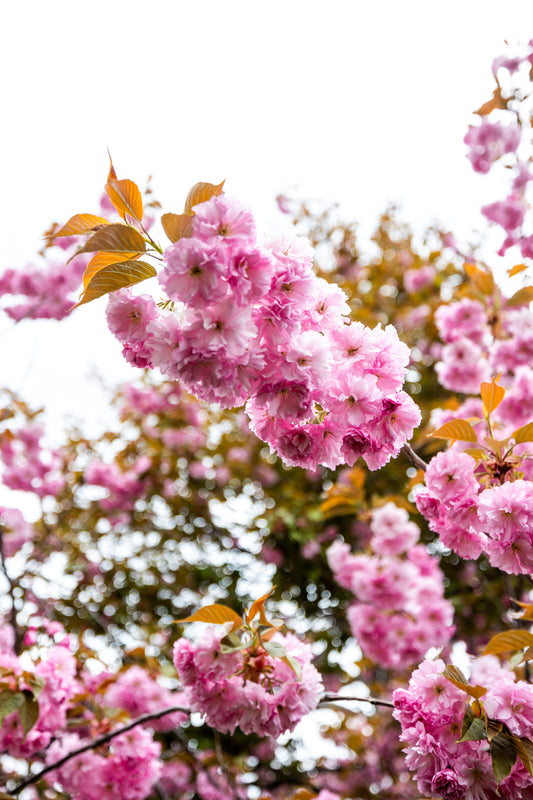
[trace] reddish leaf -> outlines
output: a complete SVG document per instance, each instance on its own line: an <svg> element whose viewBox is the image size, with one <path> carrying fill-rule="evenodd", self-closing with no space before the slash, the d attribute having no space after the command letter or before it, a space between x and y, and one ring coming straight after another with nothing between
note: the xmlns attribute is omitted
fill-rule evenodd
<svg viewBox="0 0 533 800"><path fill-rule="evenodd" d="M172 213L164 213L161 218L161 223L166 234L170 241L174 243L175 242L182 238L190 238L192 231L192 222L194 214L190 213L187 213L179 215Z"/></svg>
<svg viewBox="0 0 533 800"><path fill-rule="evenodd" d="M513 432L512 437L515 440L516 444L520 444L533 441L533 422L531 422L523 426L522 426Z"/></svg>
<svg viewBox="0 0 533 800"><path fill-rule="evenodd" d="M478 441L476 432L470 423L462 419L457 419L446 423L431 434L429 435L433 438L440 438L452 440L457 440L469 442L476 442Z"/></svg>
<svg viewBox="0 0 533 800"><path fill-rule="evenodd" d="M494 90L492 98L486 102L476 111L474 113L480 116L485 116L489 114L496 109L502 109L506 108L507 102L503 97L502 99L501 90L499 86Z"/></svg>
<svg viewBox="0 0 533 800"><path fill-rule="evenodd" d="M124 225L119 223L109 225L93 234L82 247L77 250L77 254L85 252L94 252L103 251L122 252L127 251L136 252L145 252L146 248L146 244L142 235L134 228L128 225Z"/></svg>
<svg viewBox="0 0 533 800"><path fill-rule="evenodd" d="M87 285L83 294L80 300L74 307L75 308L99 298L104 295L122 288L134 285L157 274L155 268L146 262L136 261L128 261L123 263L115 264L101 268L91 279Z"/></svg>
<svg viewBox="0 0 533 800"><path fill-rule="evenodd" d="M515 275L520 273L528 268L528 265L524 264L518 264L511 268L507 271L509 277L513 277Z"/></svg>
<svg viewBox="0 0 533 800"><path fill-rule="evenodd" d="M518 651L528 647L533 646L533 633L523 630L513 630L499 633L493 636L483 651L483 655L496 654L512 651Z"/></svg>
<svg viewBox="0 0 533 800"><path fill-rule="evenodd" d="M529 620L527 621L533 620L533 604L529 603L524 603L517 600L512 601L523 609L523 613L519 615L519 618L523 620Z"/></svg>
<svg viewBox="0 0 533 800"><path fill-rule="evenodd" d="M193 622L197 621L215 624L224 624L228 622L232 622L232 630L238 630L242 625L242 619L237 613L227 606L220 604L211 604L203 607L199 609L190 616L184 619L176 620L176 623Z"/></svg>
<svg viewBox="0 0 533 800"><path fill-rule="evenodd" d="M201 182L194 185L189 192L185 204L185 213L189 213L193 207L223 193L224 180L221 184L215 185Z"/></svg>
<svg viewBox="0 0 533 800"><path fill-rule="evenodd" d="M251 622L259 612L260 620L261 624L265 624L270 625L265 616L264 603L270 596L274 591L276 587L272 587L272 589L267 593L260 598L254 601L246 615L246 622Z"/></svg>
<svg viewBox="0 0 533 800"><path fill-rule="evenodd" d="M517 306L529 304L533 299L533 286L527 286L520 289L512 295L512 297L506 301L505 305L508 307L511 306Z"/></svg>
<svg viewBox="0 0 533 800"><path fill-rule="evenodd" d="M134 261L141 257L142 253L131 251L118 251L108 252L97 252L86 267L83 277L83 284L85 289L91 279L102 269L113 264L122 263L128 261Z"/></svg>
<svg viewBox="0 0 533 800"><path fill-rule="evenodd" d="M136 184L130 180L125 179L121 180L108 180L106 187L106 192L109 198L122 217L125 218L126 214L141 222L143 218L143 205L141 193Z"/></svg>
<svg viewBox="0 0 533 800"><path fill-rule="evenodd" d="M483 413L486 418L497 408L505 396L505 389L497 383L499 377L495 380L493 377L491 383L482 382L480 388L481 396L483 403Z"/></svg>
<svg viewBox="0 0 533 800"><path fill-rule="evenodd" d="M53 238L81 235L90 233L100 229L102 225L107 225L110 223L105 218L89 214L77 214L72 217L63 227L53 233Z"/></svg>
<svg viewBox="0 0 533 800"><path fill-rule="evenodd" d="M456 686L477 700L477 699L485 694L487 690L483 687L478 685L472 685L468 684L464 675L458 668L453 665L447 665L442 674L451 682Z"/></svg>
<svg viewBox="0 0 533 800"><path fill-rule="evenodd" d="M472 263L465 263L464 267L467 274L476 288L484 294L491 295L494 291L495 286L493 274L486 269L482 269Z"/></svg>

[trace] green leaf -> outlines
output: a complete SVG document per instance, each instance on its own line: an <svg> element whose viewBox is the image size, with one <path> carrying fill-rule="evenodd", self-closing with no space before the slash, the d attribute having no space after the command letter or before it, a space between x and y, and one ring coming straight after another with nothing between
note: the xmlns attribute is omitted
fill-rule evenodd
<svg viewBox="0 0 533 800"><path fill-rule="evenodd" d="M286 656L281 658L282 661L293 670L298 680L301 681L302 676L300 663L291 655Z"/></svg>
<svg viewBox="0 0 533 800"><path fill-rule="evenodd" d="M281 659L287 656L287 652L285 647L279 642L264 642L263 646L267 653L274 658L279 658Z"/></svg>
<svg viewBox="0 0 533 800"><path fill-rule="evenodd" d="M243 622L241 617L234 611L230 608L222 604L213 604L202 607L189 617L175 621L176 623L193 622L199 621L214 624L224 624L231 621L233 625L232 631L237 630L242 627Z"/></svg>
<svg viewBox="0 0 533 800"><path fill-rule="evenodd" d="M517 755L517 750L511 735L507 733L498 733L492 740L490 744L490 750L494 774L498 783L508 776L516 761Z"/></svg>
<svg viewBox="0 0 533 800"><path fill-rule="evenodd" d="M527 738L512 736L513 740L518 757L522 762L527 771L533 776L533 742Z"/></svg>
<svg viewBox="0 0 533 800"><path fill-rule="evenodd" d="M15 692L9 689L4 689L0 694L0 724L2 723L6 716L19 709L25 699L24 693L19 692Z"/></svg>
<svg viewBox="0 0 533 800"><path fill-rule="evenodd" d="M106 294L125 287L131 286L149 278L154 277L157 273L154 267L143 261L129 261L102 268L93 276L87 285L85 290L75 308L92 301Z"/></svg>
<svg viewBox="0 0 533 800"><path fill-rule="evenodd" d="M31 691L26 690L23 692L24 696L24 701L18 709L18 715L20 719L25 736L36 723L39 717L39 705L37 700Z"/></svg>
<svg viewBox="0 0 533 800"><path fill-rule="evenodd" d="M521 650L527 647L533 646L533 633L522 630L513 630L499 633L493 636L485 648L482 655L497 654L512 651L516 651Z"/></svg>
<svg viewBox="0 0 533 800"><path fill-rule="evenodd" d="M486 730L485 723L483 719L475 716L470 706L468 706L465 713L463 720L461 738L457 741L461 742L466 741L478 741L486 739Z"/></svg>

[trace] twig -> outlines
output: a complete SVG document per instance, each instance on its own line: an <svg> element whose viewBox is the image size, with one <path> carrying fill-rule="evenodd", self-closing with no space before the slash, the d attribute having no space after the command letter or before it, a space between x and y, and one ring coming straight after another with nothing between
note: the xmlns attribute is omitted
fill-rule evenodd
<svg viewBox="0 0 533 800"><path fill-rule="evenodd" d="M382 706L394 708L394 704L390 701L382 700L371 697L360 697L336 695L325 695L319 700L319 705L327 703L344 702L361 702L370 703L376 706Z"/></svg>
<svg viewBox="0 0 533 800"><path fill-rule="evenodd" d="M8 592L11 604L10 613L10 624L13 630L14 640L14 651L16 655L20 655L23 639L23 635L17 623L16 618L17 613L14 594L15 584L9 575L5 561L3 545L3 538L4 528L0 522L0 568L4 575L8 584Z"/></svg>
<svg viewBox="0 0 533 800"><path fill-rule="evenodd" d="M421 470L426 471L428 465L411 447L407 442L402 448L402 451L411 462L415 466Z"/></svg>
<svg viewBox="0 0 533 800"><path fill-rule="evenodd" d="M15 786L14 790L10 790L11 794L16 795L29 785L35 783L42 777L49 772L59 768L72 758L89 750L94 749L120 735L143 723L161 718L169 714L177 712L190 713L190 709L179 706L173 706L160 711L148 713L140 716L135 719L127 725L119 729L109 732L74 750L52 764L48 765L37 773L27 778Z"/></svg>

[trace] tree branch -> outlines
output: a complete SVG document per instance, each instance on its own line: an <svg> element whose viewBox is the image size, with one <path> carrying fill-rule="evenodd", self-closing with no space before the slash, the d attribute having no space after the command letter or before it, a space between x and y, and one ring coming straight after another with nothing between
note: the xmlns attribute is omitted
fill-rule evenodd
<svg viewBox="0 0 533 800"><path fill-rule="evenodd" d="M52 764L48 765L37 773L20 782L10 793L15 795L28 786L35 783L46 774L60 767L72 758L87 751L98 747L109 742L114 738L146 722L158 719L175 712L191 713L191 710L180 706L173 706L157 712L153 712L142 715L138 717L128 724L119 729L109 732L74 750Z"/></svg>
<svg viewBox="0 0 533 800"><path fill-rule="evenodd" d="M336 695L325 695L319 700L319 705L327 703L346 702L361 702L370 703L373 705L394 708L394 704L390 701L382 700L371 697L360 697Z"/></svg>
<svg viewBox="0 0 533 800"><path fill-rule="evenodd" d="M415 466L425 472L428 466L428 465L411 447L407 442L401 450L411 462Z"/></svg>

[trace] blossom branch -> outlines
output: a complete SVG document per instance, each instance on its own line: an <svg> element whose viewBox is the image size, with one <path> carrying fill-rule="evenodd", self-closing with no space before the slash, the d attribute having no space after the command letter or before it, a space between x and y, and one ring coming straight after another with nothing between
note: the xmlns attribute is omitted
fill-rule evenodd
<svg viewBox="0 0 533 800"><path fill-rule="evenodd" d="M3 545L3 534L4 530L2 525L0 523L0 568L8 584L8 592L10 599L11 606L10 609L10 624L13 630L14 640L14 651L17 656L20 652L22 644L23 636L17 623L16 616L15 594L14 593L15 585L8 572L5 561Z"/></svg>
<svg viewBox="0 0 533 800"><path fill-rule="evenodd" d="M172 706L157 712L152 712L141 715L128 724L120 728L105 734L72 751L52 764L48 765L38 772L22 781L11 790L11 794L15 795L20 793L23 789L30 785L35 783L46 774L61 767L72 758L83 753L107 743L116 737L146 722L159 719L171 713L180 712L189 714L191 710L180 706Z"/></svg>
<svg viewBox="0 0 533 800"><path fill-rule="evenodd" d="M411 462L415 466L425 472L427 468L427 464L411 447L408 443L407 443L402 446L402 451Z"/></svg>
<svg viewBox="0 0 533 800"><path fill-rule="evenodd" d="M319 704L320 705L328 703L345 702L361 702L370 703L373 705L394 708L394 705L391 701L381 700L370 696L366 697L360 697L337 695L327 694L320 699Z"/></svg>

